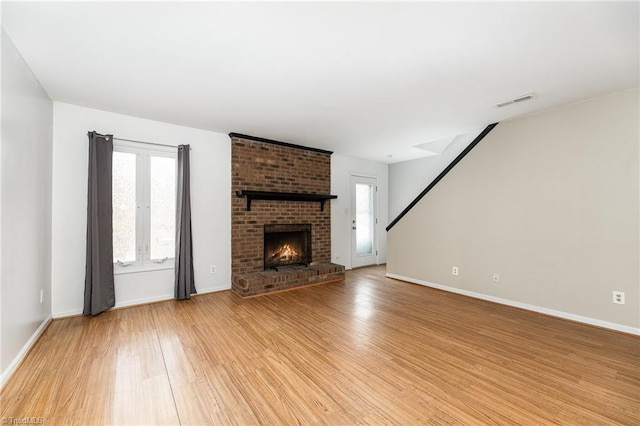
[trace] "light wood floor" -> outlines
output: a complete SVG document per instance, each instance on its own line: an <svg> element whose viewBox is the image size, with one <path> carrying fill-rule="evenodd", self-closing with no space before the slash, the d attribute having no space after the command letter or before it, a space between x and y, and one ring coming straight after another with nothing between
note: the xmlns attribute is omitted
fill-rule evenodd
<svg viewBox="0 0 640 426"><path fill-rule="evenodd" d="M186 302L171 301L108 312L94 318L80 317L54 321L0 394L1 418L42 417L45 425L152 424L202 425L207 424L488 424L640 424L640 338L634 337L384 278L384 266L349 271L346 281L244 300L228 291L199 296Z"/></svg>

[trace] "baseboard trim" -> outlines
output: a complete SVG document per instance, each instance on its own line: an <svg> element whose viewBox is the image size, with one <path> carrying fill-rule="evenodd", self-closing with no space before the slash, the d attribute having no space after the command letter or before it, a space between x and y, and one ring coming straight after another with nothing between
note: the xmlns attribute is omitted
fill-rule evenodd
<svg viewBox="0 0 640 426"><path fill-rule="evenodd" d="M193 296L208 294L209 293L213 293L227 290L231 290L231 286L230 285L226 285L222 286L218 286L200 290L199 289L197 295Z"/></svg>
<svg viewBox="0 0 640 426"><path fill-rule="evenodd" d="M8 380L22 362L33 346L52 321L52 317L50 314L40 325L12 361L2 373L0 377L0 389L2 389Z"/></svg>
<svg viewBox="0 0 640 426"><path fill-rule="evenodd" d="M578 322L603 328L634 335L640 335L640 328L633 327L592 318L538 306L475 292L447 286L391 273L385 273L386 277L398 280L446 291L488 301L539 313L572 321Z"/></svg>
<svg viewBox="0 0 640 426"><path fill-rule="evenodd" d="M72 310L68 311L65 311L53 313L53 318L54 320L66 318L70 317L81 316L82 314L82 310Z"/></svg>
<svg viewBox="0 0 640 426"><path fill-rule="evenodd" d="M174 299L174 293L145 298L130 300L121 303L117 303L112 309L116 309L125 308L170 300ZM82 315L82 309L76 310L58 312L53 314L53 319L60 319ZM194 296L217 292L231 289L231 287L227 285L223 285L199 290L197 294L193 295Z"/></svg>

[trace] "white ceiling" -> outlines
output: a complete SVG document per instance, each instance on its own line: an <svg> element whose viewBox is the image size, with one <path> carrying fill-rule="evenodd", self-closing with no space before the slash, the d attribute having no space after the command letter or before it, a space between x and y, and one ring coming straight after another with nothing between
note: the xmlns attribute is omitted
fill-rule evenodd
<svg viewBox="0 0 640 426"><path fill-rule="evenodd" d="M53 3L2 3L2 25L53 100L220 132L237 132L330 150L341 154L384 162L396 162L428 155L419 145L464 133L505 119L639 85L639 6L637 2L502 3L268 3ZM535 100L498 109L496 103L535 91Z"/></svg>

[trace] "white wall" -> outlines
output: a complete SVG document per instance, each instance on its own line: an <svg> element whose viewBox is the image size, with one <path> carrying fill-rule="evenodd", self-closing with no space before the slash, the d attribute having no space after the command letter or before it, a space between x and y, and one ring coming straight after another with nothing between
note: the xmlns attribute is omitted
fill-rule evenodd
<svg viewBox="0 0 640 426"><path fill-rule="evenodd" d="M493 130L388 233L388 274L416 282L446 286L451 290L624 331L640 333L640 176L639 95L637 89L601 97L501 123ZM612 304L613 290L626 292L626 305ZM493 283L493 273L500 273L500 283ZM459 276L453 276L451 272L454 265L459 267Z"/></svg>
<svg viewBox="0 0 640 426"><path fill-rule="evenodd" d="M2 77L1 81L2 103L0 211L1 215L1 260L2 268L0 272L1 326L0 365L3 383L51 315L51 184L52 162L52 102L6 34L2 29ZM40 303L40 290L45 294L44 303Z"/></svg>
<svg viewBox="0 0 640 426"><path fill-rule="evenodd" d="M351 197L350 182L352 174L358 175L376 177L378 184L378 223L377 227L378 247L378 264L386 263L387 236L385 229L389 221L388 210L388 168L387 164L364 160L333 154L331 158L331 193L339 197L335 200L331 200L331 254L333 263L344 265L347 269L351 269L351 239L352 235L350 215Z"/></svg>
<svg viewBox="0 0 640 426"><path fill-rule="evenodd" d="M393 164L389 164L389 218L391 222L452 162L484 129L474 131L456 136L440 155L432 156Z"/></svg>
<svg viewBox="0 0 640 426"><path fill-rule="evenodd" d="M2 131L3 125L2 116L3 91L1 85L3 75L2 70L4 61L3 57L6 50L3 45L5 43L4 38L5 33L4 28L0 27L0 374L2 378L0 381L0 387L3 385L9 372L5 368L2 360L4 359L3 352L3 333L2 320L3 316L2 303L3 284L2 275L2 248L3 244L2 225L2 192L2 142L3 138ZM0 24L2 21L2 5L0 5Z"/></svg>
<svg viewBox="0 0 640 426"><path fill-rule="evenodd" d="M231 176L230 141L228 135L117 114L56 102L54 108L53 153L53 255L52 259L53 315L57 317L82 313L85 269L88 133L92 130L122 138L172 145L191 144L191 193L195 283L199 293L230 288L231 245L230 240L230 206ZM116 306L123 306L173 297L174 269L158 271L115 275ZM216 265L216 274L210 274L210 265Z"/></svg>

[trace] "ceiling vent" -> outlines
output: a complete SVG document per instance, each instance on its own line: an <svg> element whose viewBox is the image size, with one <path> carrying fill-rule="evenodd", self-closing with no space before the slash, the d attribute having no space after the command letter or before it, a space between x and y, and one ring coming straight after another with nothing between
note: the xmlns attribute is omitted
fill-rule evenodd
<svg viewBox="0 0 640 426"><path fill-rule="evenodd" d="M522 96L499 103L496 106L499 108L501 108L512 104L519 103L531 100L534 98L534 94L530 93Z"/></svg>

